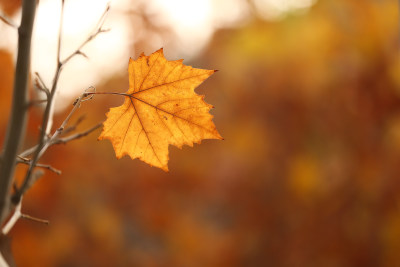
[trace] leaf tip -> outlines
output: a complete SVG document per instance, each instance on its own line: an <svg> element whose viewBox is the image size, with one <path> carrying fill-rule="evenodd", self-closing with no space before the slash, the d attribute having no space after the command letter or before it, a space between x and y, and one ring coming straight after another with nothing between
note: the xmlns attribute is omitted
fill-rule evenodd
<svg viewBox="0 0 400 267"><path fill-rule="evenodd" d="M216 135L215 133L216 137L215 139L220 140L225 140L218 132L216 129Z"/></svg>
<svg viewBox="0 0 400 267"><path fill-rule="evenodd" d="M164 56L163 47L153 53L152 55L159 54L162 56Z"/></svg>
<svg viewBox="0 0 400 267"><path fill-rule="evenodd" d="M169 173L168 165L158 165L145 161L141 159L143 161L148 164L152 167L158 168L164 171L165 172Z"/></svg>

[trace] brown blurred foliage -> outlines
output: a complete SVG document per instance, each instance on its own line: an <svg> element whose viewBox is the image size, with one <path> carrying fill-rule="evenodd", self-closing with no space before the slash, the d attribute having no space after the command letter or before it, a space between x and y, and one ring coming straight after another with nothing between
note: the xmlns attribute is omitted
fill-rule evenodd
<svg viewBox="0 0 400 267"><path fill-rule="evenodd" d="M49 227L27 221L20 221L12 232L14 254L18 266L341 266L400 266L400 232L400 116L398 38L398 8L395 0L369 1L326 0L318 2L308 13L292 15L280 21L269 22L256 19L242 27L218 32L206 51L196 60L187 63L194 66L221 70L196 91L207 95L205 100L215 106L214 120L225 142L207 141L193 148L171 149L170 173L166 174L139 161L126 158L116 160L110 143L96 141L96 134L69 144L52 148L42 161L63 170L62 177L50 173L39 181L24 199L24 212L52 221ZM122 104L122 98L96 96L93 101L85 102L80 111L87 118L80 127L84 129L105 118L108 107ZM1 65L0 76L1 95L11 86L6 84L12 72L7 55L0 54ZM98 91L112 91L116 88L127 88L127 76L103 82ZM31 118L38 123L28 129L36 136L39 123L39 109L33 109ZM1 129L6 128L3 108L8 102L1 96Z"/></svg>
<svg viewBox="0 0 400 267"><path fill-rule="evenodd" d="M18 11L21 5L22 0L0 0L0 10L5 14L9 16L13 15L16 11Z"/></svg>
<svg viewBox="0 0 400 267"><path fill-rule="evenodd" d="M2 128L7 124L11 106L12 86L13 88L14 67L11 55L4 50L0 50L0 97L0 124ZM5 135L5 131L0 131L0 144L3 145Z"/></svg>

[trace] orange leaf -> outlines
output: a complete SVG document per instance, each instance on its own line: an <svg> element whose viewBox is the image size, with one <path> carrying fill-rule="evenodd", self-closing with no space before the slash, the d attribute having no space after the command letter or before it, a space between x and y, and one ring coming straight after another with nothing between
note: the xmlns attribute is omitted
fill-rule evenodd
<svg viewBox="0 0 400 267"><path fill-rule="evenodd" d="M129 59L129 89L125 94L125 100L123 105L110 109L101 134L98 140L107 139L111 140L117 159L127 154L133 159L138 158L151 165L168 171L168 145L172 144L180 148L185 144L191 146L195 143L201 143L201 139L222 139L212 121L212 116L208 111L213 107L203 101L204 96L197 95L193 90L206 79L216 71L193 68L182 64L182 60L172 61L166 60L161 49L148 56L142 55L136 60Z"/></svg>

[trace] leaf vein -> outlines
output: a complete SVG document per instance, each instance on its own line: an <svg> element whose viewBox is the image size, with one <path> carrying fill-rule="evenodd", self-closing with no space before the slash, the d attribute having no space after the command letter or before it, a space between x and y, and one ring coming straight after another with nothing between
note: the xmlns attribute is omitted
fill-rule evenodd
<svg viewBox="0 0 400 267"><path fill-rule="evenodd" d="M103 133L106 134L114 127L124 114L128 111L130 106L129 105L123 113L121 113L121 115L117 118L119 119L116 119L112 126L111 126L107 129L108 130Z"/></svg>
<svg viewBox="0 0 400 267"><path fill-rule="evenodd" d="M138 118L139 122L140 123L143 130L150 145L152 149L154 154L161 165L161 162L157 154L156 153L154 148L149 138L148 132L146 130L139 115L137 108L135 106L133 100L132 102L133 108L134 108ZM147 151L147 148L146 149Z"/></svg>
<svg viewBox="0 0 400 267"><path fill-rule="evenodd" d="M203 126L196 123L185 118L174 114L168 111L153 105L143 100L132 95L129 97L131 97L148 105L154 108L164 112L170 115L178 118L196 126L205 130L209 132L214 134L214 132Z"/></svg>
<svg viewBox="0 0 400 267"><path fill-rule="evenodd" d="M137 113L135 110L134 113L131 118L129 122L128 126L123 137L123 140L122 140L120 148L120 152L122 152L123 146L125 142L126 137L132 122L134 118ZM131 98L130 101L133 106L133 102Z"/></svg>
<svg viewBox="0 0 400 267"><path fill-rule="evenodd" d="M144 83L147 78L153 67L156 63L157 62L160 55L158 55L154 62L150 67L149 65L149 69L145 76L144 76L141 84L138 90L140 92Z"/></svg>
<svg viewBox="0 0 400 267"><path fill-rule="evenodd" d="M153 89L168 85L175 83L181 82L187 80L194 78L195 78L206 75L207 74L200 74L198 75L192 76L179 79L174 81L168 82L143 89L140 91L134 92L130 95L135 95L140 93L143 92Z"/></svg>

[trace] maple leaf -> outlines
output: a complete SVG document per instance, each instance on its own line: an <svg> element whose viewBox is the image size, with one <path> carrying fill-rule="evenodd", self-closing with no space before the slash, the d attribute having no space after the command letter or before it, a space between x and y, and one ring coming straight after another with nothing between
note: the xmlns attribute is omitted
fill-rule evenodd
<svg viewBox="0 0 400 267"><path fill-rule="evenodd" d="M127 154L133 159L137 158L151 165L168 171L168 145L172 144L180 148L184 145L193 146L194 143L200 143L204 139L222 139L212 120L213 116L209 112L212 106L204 102L204 96L195 94L194 89L216 71L212 70L197 69L182 64L183 60L171 61L166 60L163 54L163 48L147 57L142 53L138 59L129 61L129 90L124 94L125 100L121 106L110 109L98 140L109 139L112 143L117 159Z"/></svg>

